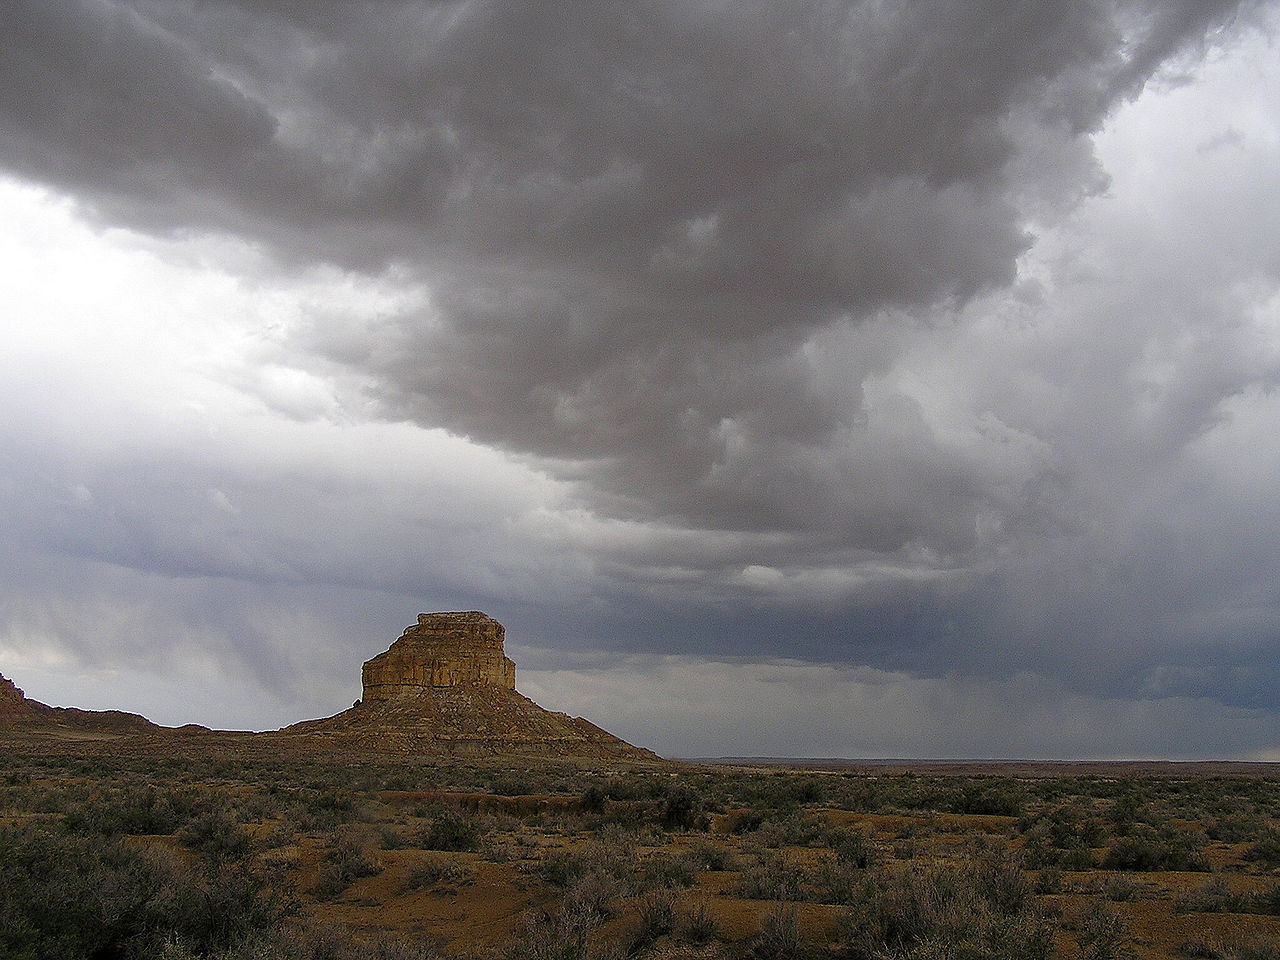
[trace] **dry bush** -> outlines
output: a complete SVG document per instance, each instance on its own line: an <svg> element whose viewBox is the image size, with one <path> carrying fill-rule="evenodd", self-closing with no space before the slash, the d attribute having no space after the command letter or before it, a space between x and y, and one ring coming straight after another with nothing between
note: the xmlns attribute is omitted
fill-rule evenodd
<svg viewBox="0 0 1280 960"><path fill-rule="evenodd" d="M796 908L790 904L779 904L768 911L761 917L759 933L750 942L748 946L749 956L758 960L798 960L803 952L797 917Z"/></svg>
<svg viewBox="0 0 1280 960"><path fill-rule="evenodd" d="M800 867L791 863L782 852L762 854L757 864L742 871L733 891L737 896L749 899L786 901L800 899L808 874Z"/></svg>
<svg viewBox="0 0 1280 960"><path fill-rule="evenodd" d="M853 905L841 920L841 941L846 952L856 958L927 955L931 944L947 944L957 956L980 956L996 960L1046 960L1052 949L1052 930L1030 894L1030 881L1014 874L1020 871L1015 860L1002 850L990 851L987 862L919 867L902 872L870 871Z"/></svg>
<svg viewBox="0 0 1280 960"><path fill-rule="evenodd" d="M704 901L696 900L680 917L677 927L678 935L692 944L699 945L708 943L719 935L719 927L710 909Z"/></svg>
<svg viewBox="0 0 1280 960"><path fill-rule="evenodd" d="M1086 910L1079 923L1076 934L1081 960L1133 960L1137 955L1130 929L1127 923L1115 910L1100 903L1094 903Z"/></svg>
<svg viewBox="0 0 1280 960"><path fill-rule="evenodd" d="M372 845L355 833L343 831L334 838L326 855L316 884L312 892L317 898L326 899L338 895L358 879L380 873L384 866L373 850Z"/></svg>
<svg viewBox="0 0 1280 960"><path fill-rule="evenodd" d="M409 892L439 885L451 888L472 884L475 879L474 871L467 866L443 857L431 857L412 865L401 884L401 892Z"/></svg>

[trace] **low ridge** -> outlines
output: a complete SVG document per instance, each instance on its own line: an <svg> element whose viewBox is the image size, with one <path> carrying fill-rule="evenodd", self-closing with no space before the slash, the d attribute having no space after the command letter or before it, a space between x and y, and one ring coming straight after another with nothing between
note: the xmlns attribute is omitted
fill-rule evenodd
<svg viewBox="0 0 1280 960"><path fill-rule="evenodd" d="M161 729L140 715L115 710L101 711L82 710L77 708L53 707L29 698L10 680L0 674L0 727L53 733L66 736L92 735L96 736L151 732Z"/></svg>

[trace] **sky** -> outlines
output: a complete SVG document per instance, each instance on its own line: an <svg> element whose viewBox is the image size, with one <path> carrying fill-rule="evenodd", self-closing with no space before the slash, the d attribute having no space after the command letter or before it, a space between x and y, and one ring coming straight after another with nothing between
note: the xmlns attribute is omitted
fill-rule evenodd
<svg viewBox="0 0 1280 960"><path fill-rule="evenodd" d="M47 704L134 710L162 723L263 730L341 710L359 695L359 668L425 611L480 609L504 622L521 692L669 756L1280 759L1280 13L1274 0L624 0L561 4L503 0L6 0L0 25L0 672Z"/></svg>

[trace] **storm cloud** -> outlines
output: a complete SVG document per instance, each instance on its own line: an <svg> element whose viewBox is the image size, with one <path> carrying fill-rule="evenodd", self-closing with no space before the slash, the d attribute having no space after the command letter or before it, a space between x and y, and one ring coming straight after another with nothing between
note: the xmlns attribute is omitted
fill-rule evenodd
<svg viewBox="0 0 1280 960"><path fill-rule="evenodd" d="M0 164L11 177L8 204L58 233L8 250L15 292L1 529L10 545L0 647L57 688L58 663L135 670L162 651L184 651L227 679L253 675L270 708L234 707L240 722L261 724L329 697L375 627L389 640L418 607L479 606L502 618L553 695L581 698L562 671L654 695L624 721L668 751L718 753L695 714L665 729L662 690L682 689L667 664L735 691L775 663L785 689L813 691L826 716L862 717L886 688L910 711L881 709L886 738L805 740L802 723L724 712L733 752L1260 755L1277 747L1276 648L1280 625L1275 384L1280 376L1280 253L1274 242L1280 186L1273 4L1233 2L598 2L16 2L0 9ZM68 302L55 271L83 269L66 240L122 258L93 282L124 306Z"/></svg>

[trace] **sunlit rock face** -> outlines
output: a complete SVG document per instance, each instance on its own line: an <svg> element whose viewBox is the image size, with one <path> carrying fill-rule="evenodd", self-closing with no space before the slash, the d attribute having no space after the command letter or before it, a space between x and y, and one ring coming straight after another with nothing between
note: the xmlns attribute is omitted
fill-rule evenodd
<svg viewBox="0 0 1280 960"><path fill-rule="evenodd" d="M515 689L515 664L503 654L504 628L499 622L478 611L422 614L388 650L364 663L362 677L364 701L381 701L416 696L430 689L470 686L490 686L511 690Z"/></svg>

